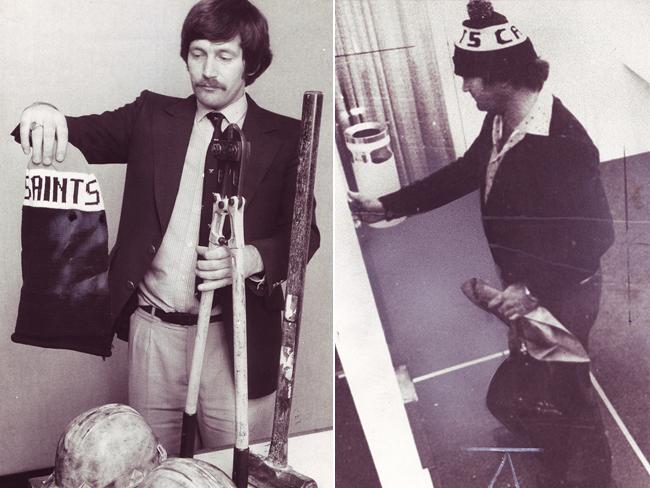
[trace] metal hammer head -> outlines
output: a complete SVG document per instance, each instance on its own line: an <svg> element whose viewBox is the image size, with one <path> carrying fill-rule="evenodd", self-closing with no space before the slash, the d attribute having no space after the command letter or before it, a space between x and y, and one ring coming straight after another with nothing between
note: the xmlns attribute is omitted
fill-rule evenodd
<svg viewBox="0 0 650 488"><path fill-rule="evenodd" d="M273 466L266 459L251 453L249 460L249 484L257 488L317 488L316 482L312 479L295 471L289 466Z"/></svg>

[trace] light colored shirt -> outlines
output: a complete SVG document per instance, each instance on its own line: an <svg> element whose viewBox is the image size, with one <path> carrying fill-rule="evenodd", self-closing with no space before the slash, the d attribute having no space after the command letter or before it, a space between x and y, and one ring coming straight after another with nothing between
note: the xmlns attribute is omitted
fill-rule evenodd
<svg viewBox="0 0 650 488"><path fill-rule="evenodd" d="M144 305L152 305L166 312L198 313L199 301L195 294L195 272L197 257L196 249L198 239L202 201L203 175L206 153L213 134L213 125L205 115L214 110L197 103L197 109L184 163L178 192L171 217L160 247L142 281L139 285L139 304ZM235 123L242 128L248 106L246 96L242 97L219 112L226 118L222 123L222 130L230 123ZM217 304L212 313L220 312Z"/></svg>
<svg viewBox="0 0 650 488"><path fill-rule="evenodd" d="M490 160L487 169L485 199L486 201L490 191L497 171L506 153L522 140L526 134L545 136L549 136L553 100L553 96L549 91L542 89L539 93L533 106L527 115L512 132L505 144L502 144L503 134L503 118L499 113L495 116L492 128L492 139L493 145Z"/></svg>

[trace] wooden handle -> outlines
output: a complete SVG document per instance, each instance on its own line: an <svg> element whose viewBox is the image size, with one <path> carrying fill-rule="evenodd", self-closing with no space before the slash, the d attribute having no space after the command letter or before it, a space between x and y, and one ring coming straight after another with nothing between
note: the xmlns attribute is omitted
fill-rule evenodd
<svg viewBox="0 0 650 488"><path fill-rule="evenodd" d="M214 291L209 290L201 293L195 339L189 378L181 435L181 457L193 457L195 433L197 427L196 418L201 375L213 302ZM224 220L224 216L219 207L221 199L217 194L213 208L213 216L211 224L211 234L208 249L213 249L218 246L218 236L222 233Z"/></svg>
<svg viewBox="0 0 650 488"><path fill-rule="evenodd" d="M232 237L229 243L232 259L233 327L235 399L235 455L233 463L233 478L239 488L246 488L248 476L247 463L247 456L249 444L248 419L248 390L246 312L244 245L244 231L243 220L245 201L243 197L234 197L229 200L229 213L231 220Z"/></svg>
<svg viewBox="0 0 650 488"><path fill-rule="evenodd" d="M210 320L214 291L205 291L201 293L197 325L188 386L188 390L185 408L185 413L192 415L197 412L197 408L200 384L200 380L207 339L208 328Z"/></svg>
<svg viewBox="0 0 650 488"><path fill-rule="evenodd" d="M234 363L236 399L236 436L235 443L236 447L242 449L248 447L248 423L247 419L248 403L247 347L246 324L245 280L243 273L243 249L231 250L234 264L232 289L233 289Z"/></svg>
<svg viewBox="0 0 650 488"><path fill-rule="evenodd" d="M268 458L275 466L287 466L287 444L299 331L301 318L305 271L308 257L313 208L313 197L323 97L322 92L306 92L303 97L302 120L302 128L299 149L299 164L297 172L290 248L286 290L287 294L282 329L282 346L271 443Z"/></svg>

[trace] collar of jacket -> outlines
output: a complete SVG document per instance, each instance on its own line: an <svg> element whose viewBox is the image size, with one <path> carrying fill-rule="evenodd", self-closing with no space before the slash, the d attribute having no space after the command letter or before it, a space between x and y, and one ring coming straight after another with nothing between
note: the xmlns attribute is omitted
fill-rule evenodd
<svg viewBox="0 0 650 488"><path fill-rule="evenodd" d="M533 137L568 138L572 139L593 145L593 143L582 125L568 109L563 104L559 98L553 96L552 110L548 136L527 133L526 137L535 136ZM483 124L479 137L487 137L491 139L491 132L496 113L488 113Z"/></svg>
<svg viewBox="0 0 650 488"><path fill-rule="evenodd" d="M175 99L163 111L154 114L153 126L156 128L154 132L154 177L155 197L161 229L165 231L169 222L179 187L184 162L196 112L196 97L192 95L184 99ZM244 135L252 147L247 167L242 172L242 194L248 202L252 200L262 178L270 166L277 148L277 142L271 135L278 129L270 112L258 106L247 93L248 107L243 129Z"/></svg>

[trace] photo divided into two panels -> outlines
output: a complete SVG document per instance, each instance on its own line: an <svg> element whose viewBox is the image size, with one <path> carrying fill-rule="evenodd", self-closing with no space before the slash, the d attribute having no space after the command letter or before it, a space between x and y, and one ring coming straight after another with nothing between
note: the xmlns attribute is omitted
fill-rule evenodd
<svg viewBox="0 0 650 488"><path fill-rule="evenodd" d="M215 0L83 2L78 0L0 2L2 24L0 122L2 237L0 375L0 487L48 486L53 488L163 486L306 486L333 487L332 196L333 0Z"/></svg>
<svg viewBox="0 0 650 488"><path fill-rule="evenodd" d="M650 482L648 415L649 338L650 148L650 67L645 51L650 10L644 2L337 0L335 7L335 326L336 360L335 389L336 485L340 487L391 487L482 488L524 486L644 487Z"/></svg>

